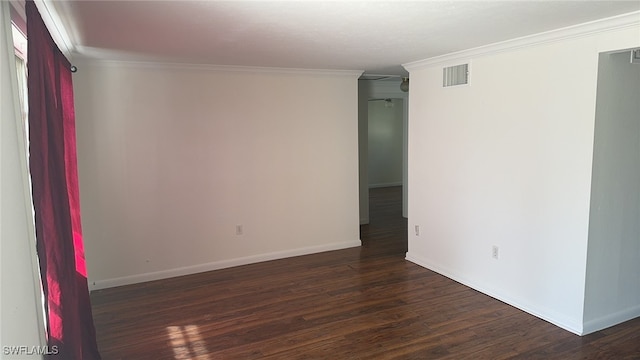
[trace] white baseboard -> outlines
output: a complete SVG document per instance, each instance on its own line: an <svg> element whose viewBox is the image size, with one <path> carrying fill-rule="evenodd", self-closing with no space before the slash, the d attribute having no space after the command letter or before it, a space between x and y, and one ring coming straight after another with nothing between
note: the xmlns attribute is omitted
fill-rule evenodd
<svg viewBox="0 0 640 360"><path fill-rule="evenodd" d="M624 322L635 318L640 317L640 305L638 305L613 314L612 314L584 322L583 332L583 336L609 327L617 325Z"/></svg>
<svg viewBox="0 0 640 360"><path fill-rule="evenodd" d="M524 299L517 299L502 293L496 289L492 289L488 286L465 278L461 276L456 275L449 271L431 262L407 252L405 259L418 265L433 271L464 285L481 292L496 299L530 314L575 334L580 335L584 334L582 323L573 321L553 312L530 303Z"/></svg>
<svg viewBox="0 0 640 360"><path fill-rule="evenodd" d="M89 281L89 291L151 281L192 274L244 265L261 262L317 253L348 248L361 246L361 240L349 241L287 250L249 256L183 267L138 274L115 278L101 280Z"/></svg>

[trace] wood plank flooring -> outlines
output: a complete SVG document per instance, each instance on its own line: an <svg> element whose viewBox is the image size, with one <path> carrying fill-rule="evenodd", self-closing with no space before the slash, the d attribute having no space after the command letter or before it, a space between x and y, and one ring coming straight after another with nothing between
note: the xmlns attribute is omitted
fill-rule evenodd
<svg viewBox="0 0 640 360"><path fill-rule="evenodd" d="M361 226L362 247L267 262L170 279L96 291L91 294L99 347L104 359L197 359L201 360L220 359L640 359L640 318L584 337L580 337L403 259L407 248L406 220L401 217L401 187L373 189L371 193L370 225Z"/></svg>

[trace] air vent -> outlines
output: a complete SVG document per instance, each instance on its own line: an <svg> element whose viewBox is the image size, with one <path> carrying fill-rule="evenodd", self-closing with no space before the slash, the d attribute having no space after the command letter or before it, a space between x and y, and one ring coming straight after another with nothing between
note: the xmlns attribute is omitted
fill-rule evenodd
<svg viewBox="0 0 640 360"><path fill-rule="evenodd" d="M468 64L460 64L462 65L451 66L443 69L443 87L446 87L459 85L468 84L469 71L468 70Z"/></svg>

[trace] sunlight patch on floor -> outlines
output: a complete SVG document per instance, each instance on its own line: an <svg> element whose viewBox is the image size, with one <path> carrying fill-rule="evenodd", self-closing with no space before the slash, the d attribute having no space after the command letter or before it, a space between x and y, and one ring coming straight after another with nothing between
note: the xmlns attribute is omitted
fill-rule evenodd
<svg viewBox="0 0 640 360"><path fill-rule="evenodd" d="M211 359L208 354L209 352L203 339L200 333L197 325L187 325L185 326L170 326L166 328L176 360L209 360Z"/></svg>

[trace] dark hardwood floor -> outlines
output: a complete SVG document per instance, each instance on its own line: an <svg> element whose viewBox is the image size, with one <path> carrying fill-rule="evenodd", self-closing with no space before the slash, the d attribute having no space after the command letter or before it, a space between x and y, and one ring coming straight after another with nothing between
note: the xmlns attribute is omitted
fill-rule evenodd
<svg viewBox="0 0 640 360"><path fill-rule="evenodd" d="M640 318L584 337L580 337L403 259L407 248L406 220L401 217L400 188L372 189L370 225L361 227L362 247L267 262L153 282L95 291L91 295L99 346L104 359L422 359L640 359Z"/></svg>

